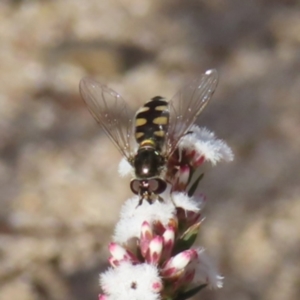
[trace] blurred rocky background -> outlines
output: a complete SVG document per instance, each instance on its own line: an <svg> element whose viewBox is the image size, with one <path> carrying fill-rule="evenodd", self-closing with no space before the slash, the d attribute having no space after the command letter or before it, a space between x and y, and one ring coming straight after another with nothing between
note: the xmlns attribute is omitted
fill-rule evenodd
<svg viewBox="0 0 300 300"><path fill-rule="evenodd" d="M216 68L220 73L219 85L213 100L200 117L199 124L212 130L232 147L236 155L235 162L212 168L208 165L201 189L209 197L204 214L206 218L198 241L216 261L221 272L225 277L224 288L217 291L203 291L197 299L215 300L236 299L293 300L300 299L300 174L300 2L291 0L256 0L250 1L228 0L120 0L112 1L90 0L0 0L0 277L0 300L16 299L29 300L96 300L99 292L98 274L107 267L107 246L122 203L131 195L128 184L130 179L119 178L117 172L120 155L89 114L78 93L78 83L84 75L92 76L121 93L134 110L155 95L171 97L186 79L195 77L210 68Z"/></svg>

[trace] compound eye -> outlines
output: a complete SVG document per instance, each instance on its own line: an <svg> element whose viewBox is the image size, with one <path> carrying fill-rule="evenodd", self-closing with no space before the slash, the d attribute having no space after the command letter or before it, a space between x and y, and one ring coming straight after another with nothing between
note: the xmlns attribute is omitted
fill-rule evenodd
<svg viewBox="0 0 300 300"><path fill-rule="evenodd" d="M154 193L156 194L160 194L166 190L167 185L165 181L159 178L155 178L157 179L153 179L149 180L149 190Z"/></svg>
<svg viewBox="0 0 300 300"><path fill-rule="evenodd" d="M159 183L157 179L152 179L148 181L149 185L149 190L152 192L156 193L156 191L157 191L159 187Z"/></svg>
<svg viewBox="0 0 300 300"><path fill-rule="evenodd" d="M132 191L134 194L138 194L140 189L140 182L138 180L134 179L133 179L130 184L130 187Z"/></svg>

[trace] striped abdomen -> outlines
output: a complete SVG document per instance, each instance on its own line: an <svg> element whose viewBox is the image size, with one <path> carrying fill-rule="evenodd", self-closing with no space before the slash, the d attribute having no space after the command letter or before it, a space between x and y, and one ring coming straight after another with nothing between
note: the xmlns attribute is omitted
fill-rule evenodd
<svg viewBox="0 0 300 300"><path fill-rule="evenodd" d="M146 103L137 112L135 119L135 135L136 141L140 144L144 141L149 139L155 141L157 144L158 149L161 149L165 140L165 135L167 131L169 123L169 115L168 102L161 97L160 96L156 96Z"/></svg>

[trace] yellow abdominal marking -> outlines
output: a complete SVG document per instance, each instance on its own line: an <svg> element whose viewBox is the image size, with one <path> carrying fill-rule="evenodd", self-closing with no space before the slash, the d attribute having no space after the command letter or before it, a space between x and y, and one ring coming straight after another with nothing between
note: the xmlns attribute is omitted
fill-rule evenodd
<svg viewBox="0 0 300 300"><path fill-rule="evenodd" d="M158 117L153 120L154 125L155 124L162 125L166 125L168 122L168 117L162 116L160 117Z"/></svg>
<svg viewBox="0 0 300 300"><path fill-rule="evenodd" d="M155 131L154 134L155 136L160 137L164 137L165 136L165 132L161 130L162 131Z"/></svg>
<svg viewBox="0 0 300 300"><path fill-rule="evenodd" d="M167 109L167 106L163 105L159 106L156 106L155 109L157 111L163 111Z"/></svg>
<svg viewBox="0 0 300 300"><path fill-rule="evenodd" d="M144 134L144 132L137 132L135 135L136 139L137 139L141 138Z"/></svg>
<svg viewBox="0 0 300 300"><path fill-rule="evenodd" d="M148 121L144 118L137 118L136 121L136 126L139 127L137 126L142 126L146 124L147 122Z"/></svg>
<svg viewBox="0 0 300 300"><path fill-rule="evenodd" d="M143 112L145 112L149 110L149 107L143 106L145 107L141 107L138 111L138 113Z"/></svg>
<svg viewBox="0 0 300 300"><path fill-rule="evenodd" d="M155 147L156 145L156 144L153 140L149 139L142 141L140 145L141 146L150 146Z"/></svg>

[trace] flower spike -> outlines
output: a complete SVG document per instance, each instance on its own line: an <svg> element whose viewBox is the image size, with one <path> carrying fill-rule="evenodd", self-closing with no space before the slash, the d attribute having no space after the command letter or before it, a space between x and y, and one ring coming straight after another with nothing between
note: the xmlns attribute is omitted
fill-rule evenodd
<svg viewBox="0 0 300 300"><path fill-rule="evenodd" d="M207 286L214 288L221 288L223 283L223 277L218 274L215 267L202 248L198 249L192 248L195 242L203 220L202 211L207 198L197 190L204 174L198 170L205 162L209 161L214 164L221 160L230 161L233 157L231 150L223 141L217 139L214 134L193 125L190 134L185 135L180 141L177 148L168 161L165 178L170 186L170 193L165 193L162 197L163 201L155 201L151 204L145 201L137 207L139 197L134 197L123 204L121 212L121 217L115 229L114 240L109 246L110 255L109 262L111 267L105 272L100 275L100 283L103 293L99 295L99 300L185 300L191 298ZM123 175L130 173L133 169L123 161L121 167Z"/></svg>

